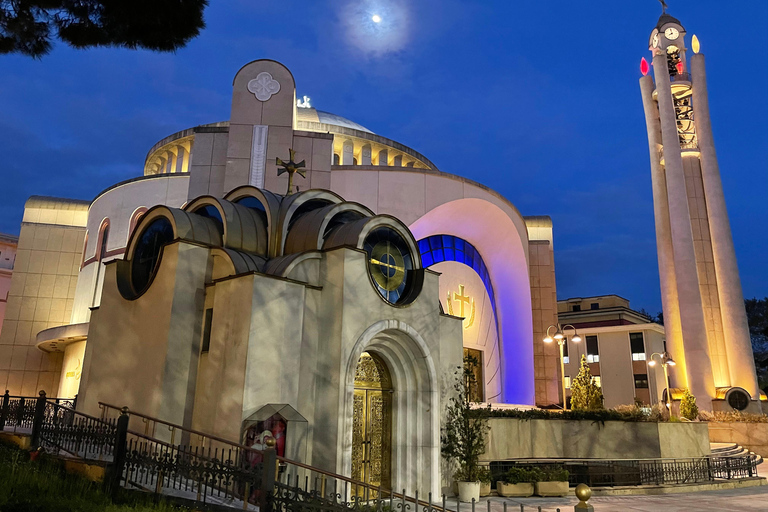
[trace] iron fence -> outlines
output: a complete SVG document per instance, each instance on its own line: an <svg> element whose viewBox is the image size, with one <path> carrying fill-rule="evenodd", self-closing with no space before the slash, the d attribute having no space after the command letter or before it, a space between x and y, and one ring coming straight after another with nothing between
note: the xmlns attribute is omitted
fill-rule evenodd
<svg viewBox="0 0 768 512"><path fill-rule="evenodd" d="M455 506L458 512L462 505L451 498L450 507L445 495L433 497L431 493L421 497L366 483L277 456L274 449L261 451L221 438L185 428L148 416L104 404L101 418L89 416L53 399L47 399L42 391L39 397L11 397L6 393L2 408L2 421L26 426L30 429L32 448L42 447L50 452L86 461L97 461L107 467L105 485L114 493L121 487L168 496L205 508L221 506L269 512L381 512L399 509L403 512L446 512ZM590 460L524 459L490 462L492 481L498 481L511 467L552 466L565 467L570 473L570 485L584 483L592 487L696 483L713 481L717 478L739 478L757 476L757 456L739 457L707 457L684 459ZM128 428L133 415L134 424L145 425L144 434ZM179 442L157 439L163 435ZM474 501L470 509L475 512Z"/></svg>
<svg viewBox="0 0 768 512"><path fill-rule="evenodd" d="M11 395L7 389L2 397L2 403L0 406L0 431L9 430L17 432L29 433L33 427L35 406L38 397L30 397ZM51 407L49 414L55 414L58 410L59 406L75 409L76 405L77 397L72 398L47 398L46 400L50 403Z"/></svg>
<svg viewBox="0 0 768 512"><path fill-rule="evenodd" d="M708 457L680 459L631 459L609 460L581 459L524 459L490 462L492 481L498 481L511 467L536 467L544 469L554 466L563 467L569 472L569 484L573 486L583 483L591 487L658 485L669 485L712 482L716 479L727 479L751 477L757 476L757 465L760 461L755 456L731 457Z"/></svg>

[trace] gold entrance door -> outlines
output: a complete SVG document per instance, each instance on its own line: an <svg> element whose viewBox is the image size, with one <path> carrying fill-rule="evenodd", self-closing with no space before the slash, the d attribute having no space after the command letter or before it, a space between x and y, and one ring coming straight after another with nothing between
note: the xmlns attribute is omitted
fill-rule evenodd
<svg viewBox="0 0 768 512"><path fill-rule="evenodd" d="M353 411L352 456L352 478L377 487L390 488L391 480L391 435L392 387L389 372L385 364L378 356L365 352L361 357L356 368ZM355 495L365 496L365 489L355 489Z"/></svg>

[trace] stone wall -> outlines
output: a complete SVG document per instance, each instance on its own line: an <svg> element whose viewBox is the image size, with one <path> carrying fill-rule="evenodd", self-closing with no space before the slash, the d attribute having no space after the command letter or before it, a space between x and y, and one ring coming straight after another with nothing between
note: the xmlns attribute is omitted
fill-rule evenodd
<svg viewBox="0 0 768 512"><path fill-rule="evenodd" d="M714 443L735 443L764 457L768 457L768 423L743 423L733 422L729 423L719 422L709 422L708 424L710 441Z"/></svg>
<svg viewBox="0 0 768 512"><path fill-rule="evenodd" d="M523 420L511 418L491 418L489 422L490 430L485 454L481 458L482 462L515 458L589 458L618 459L699 457L710 453L708 429L706 423L664 423L608 421L601 423L588 420Z"/></svg>

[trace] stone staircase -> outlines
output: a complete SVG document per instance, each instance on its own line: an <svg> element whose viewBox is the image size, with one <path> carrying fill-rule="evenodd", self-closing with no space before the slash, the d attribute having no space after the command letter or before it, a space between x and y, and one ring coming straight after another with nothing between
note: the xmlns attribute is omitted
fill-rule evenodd
<svg viewBox="0 0 768 512"><path fill-rule="evenodd" d="M749 457L752 459L757 461L757 465L763 462L763 457L735 443L710 443L711 457Z"/></svg>

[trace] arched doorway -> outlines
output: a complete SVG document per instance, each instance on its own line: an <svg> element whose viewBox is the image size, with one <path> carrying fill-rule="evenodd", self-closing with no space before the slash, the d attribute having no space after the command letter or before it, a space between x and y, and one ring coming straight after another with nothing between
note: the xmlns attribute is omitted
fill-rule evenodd
<svg viewBox="0 0 768 512"><path fill-rule="evenodd" d="M392 402L393 387L390 373L385 362L374 353L363 352L358 361L355 372L353 404L352 447L352 478L369 484L387 489L391 488Z"/></svg>

